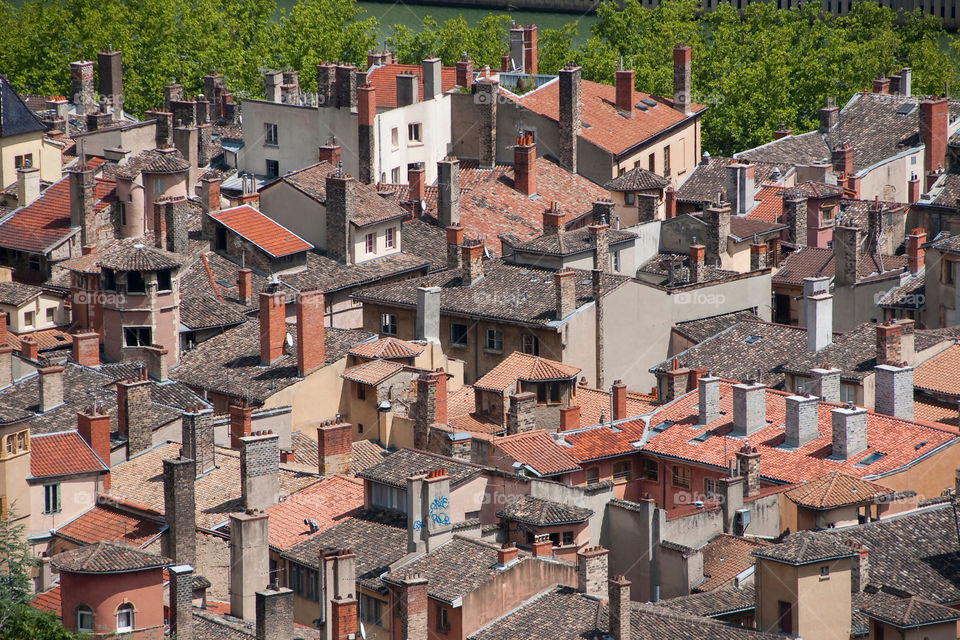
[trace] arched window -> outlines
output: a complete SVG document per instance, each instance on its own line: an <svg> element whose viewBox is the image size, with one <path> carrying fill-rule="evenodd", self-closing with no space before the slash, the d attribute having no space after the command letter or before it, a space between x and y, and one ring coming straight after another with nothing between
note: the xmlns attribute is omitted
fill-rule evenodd
<svg viewBox="0 0 960 640"><path fill-rule="evenodd" d="M117 632L128 632L134 630L134 608L132 604L126 603L119 606L117 610Z"/></svg>
<svg viewBox="0 0 960 640"><path fill-rule="evenodd" d="M76 632L92 632L94 616L93 611L89 606L81 604L77 606L75 611L76 617Z"/></svg>

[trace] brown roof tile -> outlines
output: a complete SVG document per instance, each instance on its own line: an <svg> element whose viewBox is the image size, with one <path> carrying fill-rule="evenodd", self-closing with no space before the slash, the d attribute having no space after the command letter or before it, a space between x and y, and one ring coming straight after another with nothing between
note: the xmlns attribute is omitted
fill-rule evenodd
<svg viewBox="0 0 960 640"><path fill-rule="evenodd" d="M835 273L834 255L833 250L806 246L786 257L780 268L773 277L773 284L780 285L802 286L804 277L834 277ZM858 262L858 282L883 278L893 278L904 272L907 267L907 256L888 256L875 253L870 253L861 256Z"/></svg>
<svg viewBox="0 0 960 640"><path fill-rule="evenodd" d="M521 496L505 506L497 513L497 517L510 521L514 521L533 526L545 526L560 525L585 522L595 513L590 509L530 496Z"/></svg>
<svg viewBox="0 0 960 640"><path fill-rule="evenodd" d="M574 379L581 372L581 368L549 359L518 352L513 352L473 384L474 388L501 392L519 381L553 381Z"/></svg>
<svg viewBox="0 0 960 640"><path fill-rule="evenodd" d="M530 467L541 476L547 476L561 474L579 470L578 461L567 453L564 448L557 444L547 432L542 430L533 431L506 436L492 440L492 445L501 450L515 460Z"/></svg>
<svg viewBox="0 0 960 640"><path fill-rule="evenodd" d="M925 391L952 396L960 397L960 380L957 376L957 372L960 371L960 345L955 344L924 362L916 366L914 373L914 387Z"/></svg>
<svg viewBox="0 0 960 640"><path fill-rule="evenodd" d="M121 543L113 542L98 542L58 554L52 558L52 564L61 571L76 573L114 573L158 569L173 563L169 558L142 551Z"/></svg>
<svg viewBox="0 0 960 640"><path fill-rule="evenodd" d="M784 495L797 504L805 507L824 510L849 505L872 501L883 496L889 496L895 492L891 489L883 486L839 471L832 471L825 475L808 480L786 491Z"/></svg>
<svg viewBox="0 0 960 640"><path fill-rule="evenodd" d="M126 160L118 169L117 176L128 180L135 180L141 173L156 174L167 174L187 172L192 167L176 148L172 148L155 149L143 151L135 156Z"/></svg>
<svg viewBox="0 0 960 640"><path fill-rule="evenodd" d="M164 530L164 526L157 521L138 516L126 511L119 510L109 505L97 505L56 530L55 536L83 544L89 544L100 541L119 542L139 548L152 541Z"/></svg>
<svg viewBox="0 0 960 640"><path fill-rule="evenodd" d="M705 592L724 587L733 581L735 577L755 564L754 558L750 555L751 551L768 543L762 540L725 534L721 534L715 537L702 547L704 581L694 587L696 591Z"/></svg>
<svg viewBox="0 0 960 640"><path fill-rule="evenodd" d="M425 348L424 344L399 339L392 337L384 337L357 344L350 348L348 353L353 356L372 359L376 358L385 360L413 358L421 354Z"/></svg>
<svg viewBox="0 0 960 640"><path fill-rule="evenodd" d="M401 371L405 369L404 365L396 362L376 359L367 361L355 366L346 369L341 375L344 379L355 382L367 385L374 386Z"/></svg>

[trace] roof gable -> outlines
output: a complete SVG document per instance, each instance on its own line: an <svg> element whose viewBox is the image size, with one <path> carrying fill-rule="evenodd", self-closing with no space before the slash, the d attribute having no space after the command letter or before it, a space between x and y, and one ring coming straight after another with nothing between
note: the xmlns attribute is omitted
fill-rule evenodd
<svg viewBox="0 0 960 640"><path fill-rule="evenodd" d="M23 100L12 87L5 76L0 75L0 137L10 137L29 133L46 131L47 127L29 108Z"/></svg>

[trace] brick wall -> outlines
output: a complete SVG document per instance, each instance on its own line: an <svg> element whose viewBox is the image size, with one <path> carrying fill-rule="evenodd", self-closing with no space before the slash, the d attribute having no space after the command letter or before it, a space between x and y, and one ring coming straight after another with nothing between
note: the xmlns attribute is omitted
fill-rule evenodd
<svg viewBox="0 0 960 640"><path fill-rule="evenodd" d="M608 551L601 547L588 547L577 553L577 564L578 590L584 593L601 597L606 594L608 567Z"/></svg>

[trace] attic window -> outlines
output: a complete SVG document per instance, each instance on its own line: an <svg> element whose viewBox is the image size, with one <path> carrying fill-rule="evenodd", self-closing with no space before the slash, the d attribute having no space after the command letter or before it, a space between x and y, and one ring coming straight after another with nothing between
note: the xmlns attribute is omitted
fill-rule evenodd
<svg viewBox="0 0 960 640"><path fill-rule="evenodd" d="M896 111L896 115L909 115L915 110L916 106L914 103L909 103L909 102L901 105Z"/></svg>
<svg viewBox="0 0 960 640"><path fill-rule="evenodd" d="M653 100L649 98L645 98L641 100L641 102L651 108L655 108L657 105L656 101Z"/></svg>
<svg viewBox="0 0 960 640"><path fill-rule="evenodd" d="M761 336L757 335L751 335L744 339L745 343L749 344L753 344L757 342L761 339Z"/></svg>
<svg viewBox="0 0 960 640"><path fill-rule="evenodd" d="M705 442L708 438L712 435L710 430L707 430L697 436L689 441L690 444L696 444Z"/></svg>
<svg viewBox="0 0 960 640"><path fill-rule="evenodd" d="M674 424L674 421L670 420L665 420L657 424L652 430L656 432L661 432L665 430Z"/></svg>
<svg viewBox="0 0 960 640"><path fill-rule="evenodd" d="M592 125L591 125L585 121L581 120L581 126L584 128L592 128Z"/></svg>
<svg viewBox="0 0 960 640"><path fill-rule="evenodd" d="M886 454L881 452L874 452L859 462L854 466L861 467L865 467L876 462L886 456Z"/></svg>

